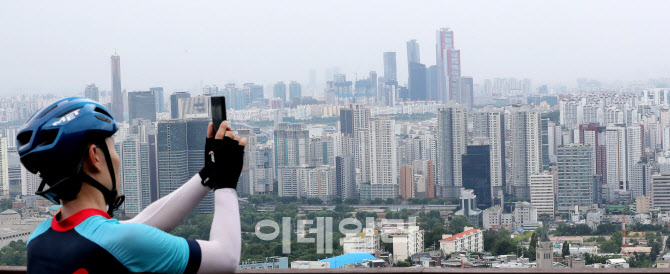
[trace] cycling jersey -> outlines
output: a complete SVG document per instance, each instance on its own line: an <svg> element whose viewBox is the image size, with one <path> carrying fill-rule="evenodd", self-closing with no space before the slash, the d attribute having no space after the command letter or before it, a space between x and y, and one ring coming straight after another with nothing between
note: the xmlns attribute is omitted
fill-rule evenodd
<svg viewBox="0 0 670 274"><path fill-rule="evenodd" d="M57 216L40 224L28 240L28 273L126 273L133 272L170 273L196 273L200 265L201 259L201 252L199 244L194 240L189 240L171 235L156 228L144 224L134 223L120 223L115 219L110 219L106 212L96 209L84 209L61 221L57 221Z"/></svg>
<svg viewBox="0 0 670 274"><path fill-rule="evenodd" d="M167 273L193 273L232 272L236 270L240 259L241 245L240 218L236 189L226 188L214 191L214 215L208 241L199 240L193 241L174 236L167 233L176 227L200 202L211 189L202 185L200 176L197 174L178 189L151 204L132 219L120 222L115 219L110 219L106 212L96 209L88 209L82 210L59 222L57 217L46 221L39 225L28 240L28 273L117 273L140 272Z"/></svg>

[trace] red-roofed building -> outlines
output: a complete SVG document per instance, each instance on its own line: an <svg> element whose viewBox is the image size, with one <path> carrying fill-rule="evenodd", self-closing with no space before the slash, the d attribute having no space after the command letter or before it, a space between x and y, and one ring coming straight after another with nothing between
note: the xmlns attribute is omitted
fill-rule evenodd
<svg viewBox="0 0 670 274"><path fill-rule="evenodd" d="M456 252L481 252L484 250L483 243L483 232L482 230L470 227L465 227L463 232L459 233L455 235L443 235L443 239L440 242L440 247L441 251L445 254L450 254Z"/></svg>

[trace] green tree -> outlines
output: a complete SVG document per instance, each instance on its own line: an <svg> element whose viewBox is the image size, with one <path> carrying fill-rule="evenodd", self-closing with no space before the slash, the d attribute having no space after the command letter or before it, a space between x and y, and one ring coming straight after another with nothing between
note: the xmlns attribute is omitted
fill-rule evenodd
<svg viewBox="0 0 670 274"><path fill-rule="evenodd" d="M4 211L8 209L11 209L13 205L13 203L12 199L5 199L0 202L0 212Z"/></svg>
<svg viewBox="0 0 670 274"><path fill-rule="evenodd" d="M26 243L21 240L18 241L12 241L6 246L0 249L0 265L17 266L27 266L27 252Z"/></svg>
<svg viewBox="0 0 670 274"><path fill-rule="evenodd" d="M411 263L406 260L402 260L404 261L400 261L396 263L396 267L410 267L411 265Z"/></svg>
<svg viewBox="0 0 670 274"><path fill-rule="evenodd" d="M537 232L533 232L531 238L529 245L529 247L526 252L525 257L529 258L530 261L535 261L536 259L536 250L538 239L538 237Z"/></svg>
<svg viewBox="0 0 670 274"><path fill-rule="evenodd" d="M569 245L567 241L565 241L562 246L562 256L564 257L570 255L570 252Z"/></svg>
<svg viewBox="0 0 670 274"><path fill-rule="evenodd" d="M469 221L467 217L463 215L457 215L459 216L454 216L449 223L448 228L449 234L457 234L463 232L464 227L468 226L472 226Z"/></svg>

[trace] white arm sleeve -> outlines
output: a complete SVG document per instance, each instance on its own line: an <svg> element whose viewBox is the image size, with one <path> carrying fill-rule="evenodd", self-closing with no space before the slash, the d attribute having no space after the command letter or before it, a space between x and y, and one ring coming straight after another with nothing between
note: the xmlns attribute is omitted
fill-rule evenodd
<svg viewBox="0 0 670 274"><path fill-rule="evenodd" d="M192 178L176 190L151 204L147 208L143 210L135 217L129 220L121 221L121 223L140 223L155 227L164 231L169 232L179 225L188 214L195 208L211 189L211 188L202 185L200 176L196 173Z"/></svg>
<svg viewBox="0 0 670 274"><path fill-rule="evenodd" d="M234 272L238 267L241 254L241 230L239 208L236 190L228 188L215 190L215 210L210 232L210 237L209 241L198 240L201 250L201 263L198 273L225 273Z"/></svg>

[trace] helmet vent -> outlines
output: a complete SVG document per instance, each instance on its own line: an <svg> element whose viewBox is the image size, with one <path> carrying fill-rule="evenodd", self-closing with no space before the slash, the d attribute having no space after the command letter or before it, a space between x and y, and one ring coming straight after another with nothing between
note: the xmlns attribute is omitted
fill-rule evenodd
<svg viewBox="0 0 670 274"><path fill-rule="evenodd" d="M47 115L49 113L57 107L59 106L57 105L55 105L53 106L46 111L39 117L40 119Z"/></svg>
<svg viewBox="0 0 670 274"><path fill-rule="evenodd" d="M83 107L77 107L79 108L75 108L68 111L58 116L58 118L62 117L68 114L77 110L81 109Z"/></svg>
<svg viewBox="0 0 670 274"><path fill-rule="evenodd" d="M97 112L105 115L111 118L113 116L108 113L108 112L103 109L99 107L96 107L94 110L94 112Z"/></svg>
<svg viewBox="0 0 670 274"><path fill-rule="evenodd" d="M30 140L32 136L32 131L27 131L20 133L17 137L17 141L19 142L19 146L22 146L30 142Z"/></svg>
<svg viewBox="0 0 670 274"><path fill-rule="evenodd" d="M46 146L52 144L55 140L58 134L59 130L57 129L49 129L47 130L43 130L39 137L38 147L39 146Z"/></svg>

